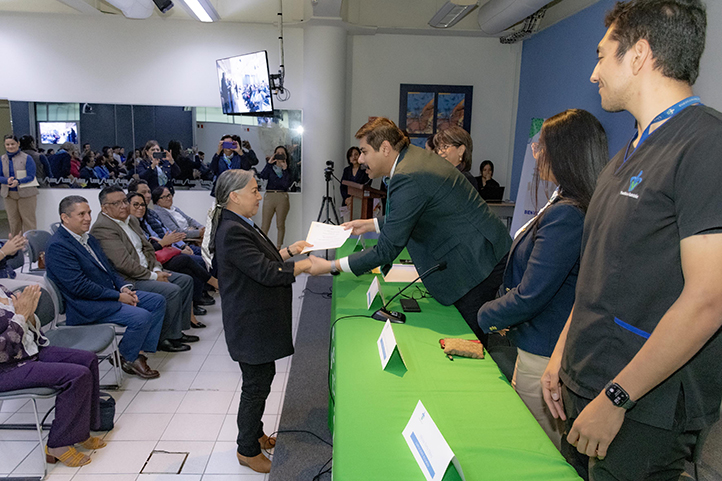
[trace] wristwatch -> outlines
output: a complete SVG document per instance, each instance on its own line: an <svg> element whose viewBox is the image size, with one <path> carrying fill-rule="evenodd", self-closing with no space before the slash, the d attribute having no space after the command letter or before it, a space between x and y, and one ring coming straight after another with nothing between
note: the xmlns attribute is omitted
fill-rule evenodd
<svg viewBox="0 0 722 481"><path fill-rule="evenodd" d="M340 274L341 272L336 266L336 260L332 261L331 262L330 274L335 276Z"/></svg>
<svg viewBox="0 0 722 481"><path fill-rule="evenodd" d="M605 387L605 394L615 406L620 407L626 410L632 409L636 404L636 402L631 400L629 394L618 384L611 380Z"/></svg>

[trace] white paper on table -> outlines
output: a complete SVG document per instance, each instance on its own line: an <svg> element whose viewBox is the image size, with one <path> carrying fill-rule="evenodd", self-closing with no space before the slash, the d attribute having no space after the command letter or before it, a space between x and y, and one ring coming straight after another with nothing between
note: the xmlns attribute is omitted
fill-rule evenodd
<svg viewBox="0 0 722 481"><path fill-rule="evenodd" d="M440 431L426 410L421 401L418 401L415 409L403 432L404 437L412 453L427 481L441 481L450 463L454 465L462 480L465 480L460 464Z"/></svg>
<svg viewBox="0 0 722 481"><path fill-rule="evenodd" d="M392 267L384 277L384 282L401 282L408 283L417 279L417 283L422 281L418 277L418 273L414 265L397 264L393 264Z"/></svg>
<svg viewBox="0 0 722 481"><path fill-rule="evenodd" d="M313 221L310 226L306 241L314 246L304 248L301 253L305 253L318 250L335 249L342 246L351 235L352 229L347 230L340 226L322 223Z"/></svg>
<svg viewBox="0 0 722 481"><path fill-rule="evenodd" d="M382 367L385 371L387 365L393 354L394 350L398 350L400 359L404 362L397 344L391 323L387 320L377 341L377 345L379 352Z"/></svg>

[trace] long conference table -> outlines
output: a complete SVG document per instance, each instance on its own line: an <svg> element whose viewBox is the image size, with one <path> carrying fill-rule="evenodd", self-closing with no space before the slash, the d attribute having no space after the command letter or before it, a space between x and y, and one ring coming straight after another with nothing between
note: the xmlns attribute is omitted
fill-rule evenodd
<svg viewBox="0 0 722 481"><path fill-rule="evenodd" d="M438 339L449 337L476 338L454 306L443 306L431 298L418 299L421 313L406 313L406 324L393 324L393 330L407 370L383 371L376 342L385 324L369 318L351 317L338 320L332 332L330 383L331 387L330 424L333 434L333 480L338 481L424 480L424 475L415 460L402 433L420 399L459 461L467 481L492 480L579 480L577 474L556 449L488 354L481 360L456 357L451 361L444 354ZM379 305L378 299L370 312L367 308L366 294L375 274L367 274L357 277L349 273L342 273L333 279L332 323L343 316L370 316ZM386 283L380 278L381 288L387 300L405 284ZM350 239L337 252L337 258L354 252L355 239ZM445 481L461 479L453 468L446 473ZM389 306L389 310L401 310L398 298Z"/></svg>

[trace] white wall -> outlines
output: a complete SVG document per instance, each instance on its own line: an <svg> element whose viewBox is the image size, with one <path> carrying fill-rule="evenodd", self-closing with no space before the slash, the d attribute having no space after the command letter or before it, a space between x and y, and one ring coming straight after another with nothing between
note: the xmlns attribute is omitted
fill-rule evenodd
<svg viewBox="0 0 722 481"><path fill-rule="evenodd" d="M347 145L358 145L353 135L371 116L383 116L398 122L400 83L415 84L471 85L475 88L473 94L471 135L474 145L472 173L478 176L478 167L485 158L495 162L495 177L503 184L511 170L512 148L518 90L518 73L521 56L521 45L502 45L496 38L441 37L379 34L372 36L354 36L349 49L352 58L349 75L350 93L350 121Z"/></svg>
<svg viewBox="0 0 722 481"><path fill-rule="evenodd" d="M25 101L74 102L221 107L215 59L268 49L270 70L275 73L279 65L278 30L271 25L251 25L231 23L205 24L193 21L165 21L161 19L131 20L112 15L93 17L74 15L13 14L4 12L0 19L0 49L8 55L18 75L0 75L0 96L13 100ZM288 102L276 102L276 108L299 109L302 95L303 31L298 28L285 28L286 85L293 95Z"/></svg>
<svg viewBox="0 0 722 481"><path fill-rule="evenodd" d="M722 112L722 88L720 88L720 78L722 78L722 55L720 55L719 46L722 45L722 2L718 0L709 0L706 2L707 8L707 18L708 24L707 29L706 48L701 61L700 70L700 76L694 88L695 93L701 96L702 102Z"/></svg>

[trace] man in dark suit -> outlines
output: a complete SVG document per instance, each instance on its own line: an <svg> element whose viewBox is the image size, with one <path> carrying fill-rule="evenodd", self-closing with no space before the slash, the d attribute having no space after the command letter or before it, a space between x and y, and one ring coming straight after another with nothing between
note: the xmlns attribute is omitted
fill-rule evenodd
<svg viewBox="0 0 722 481"><path fill-rule="evenodd" d="M355 235L376 231L380 233L377 246L332 262L314 259L313 275L325 272L352 272L359 275L381 265L392 263L406 246L419 274L445 261L447 269L433 273L424 280L424 284L437 301L444 305L454 304L477 336L486 339L476 320L476 314L483 303L494 298L501 281L507 254L511 245L511 239L504 224L488 207L465 177L448 162L432 152L410 145L408 137L389 119L379 117L365 124L356 134L362 154L359 160L371 178L389 176L385 218L379 219L362 219L343 224Z"/></svg>
<svg viewBox="0 0 722 481"><path fill-rule="evenodd" d="M180 273L164 271L156 258L154 249L145 237L137 218L129 215L129 204L123 190L117 186L110 186L100 191L99 198L102 210L91 230L91 234L97 239L106 255L120 275L132 282L139 289L160 294L166 299L166 311L158 349L167 352L175 352L191 350L186 343L199 341L199 337L185 334L181 330L190 328L192 311L193 283L191 276Z"/></svg>
<svg viewBox="0 0 722 481"><path fill-rule="evenodd" d="M157 294L133 290L133 286L117 275L96 239L88 234L91 221L91 210L86 199L79 196L68 196L60 202L59 209L62 227L58 229L46 246L46 263L47 275L57 286L66 303L68 325L80 325L94 323L111 323L127 326L119 346L123 371L147 379L158 378L159 372L149 368L144 357L139 351L155 352L160 335L165 308L165 299Z"/></svg>

